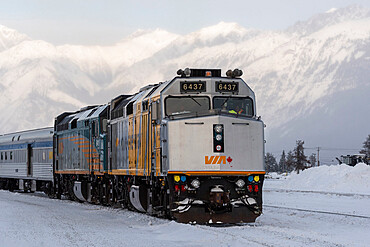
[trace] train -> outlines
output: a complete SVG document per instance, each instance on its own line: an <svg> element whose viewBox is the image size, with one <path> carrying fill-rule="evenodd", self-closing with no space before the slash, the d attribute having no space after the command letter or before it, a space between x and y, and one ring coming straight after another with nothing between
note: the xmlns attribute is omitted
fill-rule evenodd
<svg viewBox="0 0 370 247"><path fill-rule="evenodd" d="M265 125L256 112L256 99L253 91L241 77L243 73L240 69L228 70L223 77L220 69L186 69L177 70L177 75L171 80L145 86L134 94L121 95L102 105L88 106L74 112L65 112L56 117L53 127L6 134L0 136L0 188L9 190L36 191L43 191L53 198L67 198L73 200L116 207L122 207L159 217L169 218L181 223L201 224L234 223L243 223L254 222L262 212L262 190L265 172L264 167L264 129Z"/></svg>

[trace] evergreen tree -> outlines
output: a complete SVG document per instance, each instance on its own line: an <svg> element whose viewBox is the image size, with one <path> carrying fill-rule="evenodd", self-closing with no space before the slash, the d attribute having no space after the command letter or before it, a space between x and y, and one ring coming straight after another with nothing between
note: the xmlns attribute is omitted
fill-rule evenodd
<svg viewBox="0 0 370 247"><path fill-rule="evenodd" d="M361 154L365 154L368 157L370 157L370 133L367 138L363 144L363 149L361 150L360 151Z"/></svg>
<svg viewBox="0 0 370 247"><path fill-rule="evenodd" d="M316 164L316 154L312 153L309 157L309 161L307 162L309 162L311 167L314 167Z"/></svg>
<svg viewBox="0 0 370 247"><path fill-rule="evenodd" d="M287 172L287 168L286 159L285 151L283 150L281 157L279 161L278 170L280 172Z"/></svg>
<svg viewBox="0 0 370 247"><path fill-rule="evenodd" d="M267 152L265 156L265 168L267 172L276 172L277 170L277 163L275 158L271 153Z"/></svg>
<svg viewBox="0 0 370 247"><path fill-rule="evenodd" d="M286 167L288 172L290 172L294 170L295 166L295 159L292 151L289 151L286 158Z"/></svg>
<svg viewBox="0 0 370 247"><path fill-rule="evenodd" d="M295 164L294 164L296 172L299 173L299 171L303 170L307 168L307 156L304 155L304 146L303 148L304 141L300 140L299 140L297 141L296 142L296 146L294 150L294 158Z"/></svg>

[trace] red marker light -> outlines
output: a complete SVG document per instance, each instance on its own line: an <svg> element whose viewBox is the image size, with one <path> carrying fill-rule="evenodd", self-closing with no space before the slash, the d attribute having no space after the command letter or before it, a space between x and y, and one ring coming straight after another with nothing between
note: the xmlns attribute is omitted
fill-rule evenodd
<svg viewBox="0 0 370 247"><path fill-rule="evenodd" d="M179 190L179 185L175 185L174 189L175 187L175 192L178 192Z"/></svg>
<svg viewBox="0 0 370 247"><path fill-rule="evenodd" d="M253 191L253 189L252 185L248 185L248 191L251 192Z"/></svg>
<svg viewBox="0 0 370 247"><path fill-rule="evenodd" d="M185 185L181 185L181 190L182 192L186 191Z"/></svg>
<svg viewBox="0 0 370 247"><path fill-rule="evenodd" d="M254 189L256 193L257 191L258 193L259 187L258 189L258 185L255 185Z"/></svg>

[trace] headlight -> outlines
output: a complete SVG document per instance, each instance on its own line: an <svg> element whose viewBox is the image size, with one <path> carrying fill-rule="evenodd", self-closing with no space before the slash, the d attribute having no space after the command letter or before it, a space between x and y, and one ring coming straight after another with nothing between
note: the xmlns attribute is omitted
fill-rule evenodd
<svg viewBox="0 0 370 247"><path fill-rule="evenodd" d="M200 186L200 181L196 179L194 179L191 183L191 185L195 188L199 188Z"/></svg>
<svg viewBox="0 0 370 247"><path fill-rule="evenodd" d="M217 133L221 133L222 131L222 125L216 125L215 128L214 128Z"/></svg>
<svg viewBox="0 0 370 247"><path fill-rule="evenodd" d="M219 141L223 140L222 139L222 135L218 134L216 136L216 140Z"/></svg>
<svg viewBox="0 0 370 247"><path fill-rule="evenodd" d="M237 179L236 185L240 188L242 188L245 184L244 180L240 179L238 181Z"/></svg>

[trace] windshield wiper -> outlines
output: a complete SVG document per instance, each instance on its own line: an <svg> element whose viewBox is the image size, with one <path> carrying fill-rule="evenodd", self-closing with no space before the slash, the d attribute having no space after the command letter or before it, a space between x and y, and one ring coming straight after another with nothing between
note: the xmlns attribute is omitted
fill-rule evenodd
<svg viewBox="0 0 370 247"><path fill-rule="evenodd" d="M230 95L223 103L220 108L222 108L227 102L231 97Z"/></svg>
<svg viewBox="0 0 370 247"><path fill-rule="evenodd" d="M203 106L191 96L189 96L190 98L200 106Z"/></svg>

